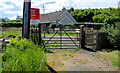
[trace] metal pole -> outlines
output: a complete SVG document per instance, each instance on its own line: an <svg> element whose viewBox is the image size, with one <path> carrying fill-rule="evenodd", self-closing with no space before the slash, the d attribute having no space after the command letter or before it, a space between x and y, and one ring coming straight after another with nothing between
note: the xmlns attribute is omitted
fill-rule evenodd
<svg viewBox="0 0 120 73"><path fill-rule="evenodd" d="M62 49L62 26L60 24L60 30L59 28L60 32L60 49Z"/></svg>
<svg viewBox="0 0 120 73"><path fill-rule="evenodd" d="M38 42L37 37L37 26L35 26L35 44L39 43Z"/></svg>
<svg viewBox="0 0 120 73"><path fill-rule="evenodd" d="M37 25L39 26L39 45L41 45L41 24Z"/></svg>
<svg viewBox="0 0 120 73"><path fill-rule="evenodd" d="M24 0L24 4L23 15L23 20L22 33L22 37L25 38L29 39L30 29L30 12L31 4L31 0Z"/></svg>

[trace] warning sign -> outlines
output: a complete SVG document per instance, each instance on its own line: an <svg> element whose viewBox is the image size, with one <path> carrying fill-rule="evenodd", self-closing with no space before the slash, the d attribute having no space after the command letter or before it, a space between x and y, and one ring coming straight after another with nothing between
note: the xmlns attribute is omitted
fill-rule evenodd
<svg viewBox="0 0 120 73"><path fill-rule="evenodd" d="M31 19L39 20L40 18L40 9L35 8L31 8L30 16L30 20Z"/></svg>

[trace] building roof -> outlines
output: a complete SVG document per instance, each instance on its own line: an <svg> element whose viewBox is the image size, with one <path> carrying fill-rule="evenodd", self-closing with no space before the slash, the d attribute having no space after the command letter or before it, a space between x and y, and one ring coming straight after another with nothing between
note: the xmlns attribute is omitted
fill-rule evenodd
<svg viewBox="0 0 120 73"><path fill-rule="evenodd" d="M73 17L70 17L70 15L69 14L65 14L65 12L67 12L67 10L64 9L62 11L56 11L57 12L47 13L47 14L42 14L40 15L40 23L53 23L53 22L56 22L56 20L58 20L62 22L61 20L63 20L64 18L66 18L66 20L69 20L73 22L76 22ZM67 18L66 17L67 17ZM70 20L71 19L71 20ZM64 21L65 21L65 20Z"/></svg>
<svg viewBox="0 0 120 73"><path fill-rule="evenodd" d="M16 16L22 18L24 17L22 16Z"/></svg>
<svg viewBox="0 0 120 73"><path fill-rule="evenodd" d="M56 21L56 20L60 20L61 19L60 14L61 14L65 11L57 11L55 12L54 12L46 14L41 14L40 17L40 22L46 22L50 23Z"/></svg>

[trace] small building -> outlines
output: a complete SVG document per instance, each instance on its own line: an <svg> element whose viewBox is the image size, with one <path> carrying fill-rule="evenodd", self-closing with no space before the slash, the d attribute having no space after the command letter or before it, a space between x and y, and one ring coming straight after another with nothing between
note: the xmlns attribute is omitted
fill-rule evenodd
<svg viewBox="0 0 120 73"><path fill-rule="evenodd" d="M6 22L10 20L9 18L5 17L3 18L0 18L1 22L2 20L2 19L6 20L4 21Z"/></svg>
<svg viewBox="0 0 120 73"><path fill-rule="evenodd" d="M10 19L6 17L5 18L4 17L5 21L9 21Z"/></svg>
<svg viewBox="0 0 120 73"><path fill-rule="evenodd" d="M42 24L42 28L44 28L46 25L47 29L48 27L51 23L56 23L57 20L59 22L57 23L67 24L71 23L69 24L73 23L77 23L77 22L68 11L64 8L60 11L58 11L50 13L44 14L40 14L40 23Z"/></svg>
<svg viewBox="0 0 120 73"><path fill-rule="evenodd" d="M23 18L22 16L18 16L17 15L16 20L21 20L22 22Z"/></svg>

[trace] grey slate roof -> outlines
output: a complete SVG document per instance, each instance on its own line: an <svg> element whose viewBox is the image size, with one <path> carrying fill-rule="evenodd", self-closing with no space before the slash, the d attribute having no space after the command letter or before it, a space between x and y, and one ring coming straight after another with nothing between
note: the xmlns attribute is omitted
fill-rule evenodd
<svg viewBox="0 0 120 73"><path fill-rule="evenodd" d="M40 17L40 23L52 23L57 21L55 20L58 20L62 22L62 23L64 22L60 20L64 20L65 21L68 23L71 23L70 20L74 23L77 22L73 19L75 18L70 17L70 15L64 11L67 11L65 10L61 10L63 11L58 11L50 13L45 14L41 14ZM66 17L67 15L68 18L65 18ZM69 17L69 21L68 20L68 19ZM65 20L64 19L64 17L65 19Z"/></svg>

